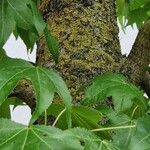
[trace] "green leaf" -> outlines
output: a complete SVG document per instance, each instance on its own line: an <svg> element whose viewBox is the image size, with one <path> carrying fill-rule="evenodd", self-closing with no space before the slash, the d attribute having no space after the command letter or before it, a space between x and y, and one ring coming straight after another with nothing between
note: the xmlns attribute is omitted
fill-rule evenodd
<svg viewBox="0 0 150 150"><path fill-rule="evenodd" d="M132 27L134 23L136 24L139 29L144 23L145 22L146 22L150 15L149 16L150 6L150 1L148 0L116 0L116 4L117 14L119 21L121 24L123 28L123 30L126 26L131 25Z"/></svg>
<svg viewBox="0 0 150 150"><path fill-rule="evenodd" d="M142 118L138 119L138 121L136 123L136 128L129 129L125 130L121 130L117 132L113 139L115 144L119 146L121 150L149 150L150 146L150 117L145 117L147 118Z"/></svg>
<svg viewBox="0 0 150 150"><path fill-rule="evenodd" d="M84 106L72 106L71 119L72 117L72 127L81 127L91 130L89 129L101 128L101 126L99 124L102 118L102 113L101 115L100 111L95 110L95 109ZM51 115L57 118L60 113L65 109L64 105L58 104L53 104L48 108L47 113L49 115ZM66 119L65 115L66 116L65 112L64 112L59 119L56 124L57 127L63 129L67 129ZM108 139L110 138L110 135L106 132L100 132L98 135L103 138Z"/></svg>
<svg viewBox="0 0 150 150"><path fill-rule="evenodd" d="M116 7L117 5L116 10L119 21L123 28L124 26L125 28L126 22L126 21L129 11L129 5L128 0L116 0Z"/></svg>
<svg viewBox="0 0 150 150"><path fill-rule="evenodd" d="M8 7L10 8L12 13L13 13L14 19L16 23L17 26L19 27L28 30L26 29L31 29L33 28L33 24L32 13L28 6L27 7L28 3L29 5L28 0L21 0L23 1L17 0L6 0L7 2Z"/></svg>
<svg viewBox="0 0 150 150"><path fill-rule="evenodd" d="M14 33L15 37L16 37L20 36L26 45L28 49L32 49L40 34L41 35L44 31L45 26L44 20L43 20L41 15L38 10L37 6L37 2L35 2L32 0L2 0L0 4L0 47L1 49L9 37L11 33Z"/></svg>
<svg viewBox="0 0 150 150"><path fill-rule="evenodd" d="M45 36L47 44L49 50L52 55L53 58L56 63L58 63L59 53L59 45L55 38L54 38L48 30L47 26L44 31Z"/></svg>
<svg viewBox="0 0 150 150"><path fill-rule="evenodd" d="M111 125L115 126L126 125L126 124L131 122L132 120L133 119L129 119L131 118L125 114L118 114L115 112L111 111L108 115L107 113L107 117L109 118L109 123L110 121Z"/></svg>
<svg viewBox="0 0 150 150"><path fill-rule="evenodd" d="M37 41L39 36L38 35L37 33L29 31L23 29L18 27L16 30L17 30L17 32L21 38L24 42L28 50L29 49L31 48L32 51L34 46L36 40Z"/></svg>
<svg viewBox="0 0 150 150"><path fill-rule="evenodd" d="M60 76L55 72L52 70L48 70L44 68L31 66L31 64L23 60L17 59L12 59L8 57L7 58L0 60L0 105L5 101L8 96L12 91L18 82L19 80L24 79L30 80L32 83L35 91L36 97L36 107L34 112L32 116L31 123L33 123L49 106L52 102L54 95L56 91L62 98L66 106L67 112L67 118L69 128L71 125L71 100L72 100L69 92L64 82Z"/></svg>
<svg viewBox="0 0 150 150"><path fill-rule="evenodd" d="M30 1L31 9L33 14L33 18L34 20L33 21L37 31L38 31L39 35L41 35L41 32L42 34L46 26L46 24L43 19L42 16L37 8L35 1L34 3L33 0Z"/></svg>
<svg viewBox="0 0 150 150"><path fill-rule="evenodd" d="M0 149L3 150L13 150L11 149L20 150L34 150L32 149L39 150L37 149L44 150L83 150L83 147L81 146L79 141L75 138L74 138L72 134L68 134L67 132L53 127L40 125L42 126L36 125L38 126L32 126L28 127L11 121L6 119L0 119Z"/></svg>
<svg viewBox="0 0 150 150"><path fill-rule="evenodd" d="M0 118L10 118L11 116L10 112L9 101L5 101L0 107Z"/></svg>
<svg viewBox="0 0 150 150"><path fill-rule="evenodd" d="M2 2L0 4L0 48L2 48L4 44L5 44L11 33L14 33L16 39L19 35L26 45L27 49L31 49L32 50L36 41L37 41L40 35L44 32L45 37L46 39L47 45L52 56L55 62L58 63L59 51L59 45L58 43L48 30L44 21L37 7L37 1L29 0L2 0Z"/></svg>
<svg viewBox="0 0 150 150"><path fill-rule="evenodd" d="M150 0L130 0L130 8L131 10L138 9L144 6L144 5L148 5L146 4L150 3Z"/></svg>
<svg viewBox="0 0 150 150"><path fill-rule="evenodd" d="M0 52L0 60L5 59L7 56L6 51L3 49L1 49Z"/></svg>
<svg viewBox="0 0 150 150"><path fill-rule="evenodd" d="M18 39L19 35L16 27L13 32L13 34L16 40Z"/></svg>
<svg viewBox="0 0 150 150"><path fill-rule="evenodd" d="M96 127L98 127L98 123L101 119L102 118L102 114L98 111L92 108L91 108L84 106L72 106L72 119L73 117L72 123L73 127L77 127L78 126L83 127L88 129L92 129ZM57 117L63 109L65 109L65 106L60 104L53 104L48 108L47 113L49 115L55 115L53 116ZM65 114L64 116L65 112L59 120L57 125L61 128L66 129L66 125L67 124L63 123L65 119Z"/></svg>
<svg viewBox="0 0 150 150"><path fill-rule="evenodd" d="M139 106L144 108L142 109L146 109L147 105L144 97L144 93L137 88L133 85L127 82L127 79L121 75L117 74L109 73L107 73L103 75L94 79L91 86L87 88L85 99L85 103L95 103L99 101L101 101L108 97L112 97L115 111L120 112L124 111L132 107L132 105L134 101L134 99L139 99L137 100L141 101L141 106Z"/></svg>
<svg viewBox="0 0 150 150"><path fill-rule="evenodd" d="M55 89L56 91L60 96L63 100L66 108L67 109L66 112L66 117L68 125L68 127L71 127L71 118L72 106L71 101L72 103L72 98L68 89L66 85L62 79L57 73L52 70L48 70L44 68L43 67L43 71L45 74L52 82L55 86Z"/></svg>
<svg viewBox="0 0 150 150"><path fill-rule="evenodd" d="M87 130L83 128L73 128L75 129L71 129L67 131L72 133L70 134L72 134L81 141L82 141L82 142L84 146L84 150L122 150L120 149L116 146L110 142L106 140L103 140L98 137L94 134Z"/></svg>
<svg viewBox="0 0 150 150"><path fill-rule="evenodd" d="M148 11L150 11L150 3L146 5L139 9L134 10L129 13L128 18L128 24L126 25L134 25L132 24L136 23L136 25L140 28L147 19L149 18Z"/></svg>
<svg viewBox="0 0 150 150"><path fill-rule="evenodd" d="M77 117L77 118L80 117L78 118L82 118L86 121L89 122L89 126L91 121L92 124L92 122L95 123L99 123L99 122L102 118L102 114L98 111L92 108L91 108L84 106L74 106L73 113L73 115ZM76 120L79 121L81 120Z"/></svg>
<svg viewBox="0 0 150 150"><path fill-rule="evenodd" d="M11 118L10 107L10 105L14 105L14 107L18 106L19 105L23 105L23 102L21 100L14 97L10 97L12 98L8 98L0 107L0 118Z"/></svg>
<svg viewBox="0 0 150 150"><path fill-rule="evenodd" d="M14 30L15 26L15 22L13 18L13 13L11 9L9 8L11 7L7 7L8 5L7 1L5 0L1 0L0 5L0 48L2 48L5 43L8 39L13 30Z"/></svg>

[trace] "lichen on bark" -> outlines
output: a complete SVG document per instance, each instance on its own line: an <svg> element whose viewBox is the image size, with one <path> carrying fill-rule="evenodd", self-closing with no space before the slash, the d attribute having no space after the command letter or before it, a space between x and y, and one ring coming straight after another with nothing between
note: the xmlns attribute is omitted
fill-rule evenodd
<svg viewBox="0 0 150 150"><path fill-rule="evenodd" d="M47 10L48 8L44 5L48 5L50 3L43 3L47 1L43 1L40 8L44 14L45 10L50 13L46 15L49 27L52 33L59 42L61 49L61 53L58 65L55 65L52 59L48 55L48 51L45 45L43 38L42 37L39 43L38 52L37 63L44 66L57 69L61 74L66 82L71 91L72 96L77 100L82 99L84 85L88 84L90 80L97 76L109 71L115 72L119 72L119 68L120 58L122 57L119 44L118 33L117 21L115 11L115 5L114 0L96 1L90 6L85 7L83 3L75 0L68 1L64 1L65 5L61 10L51 10Z"/></svg>

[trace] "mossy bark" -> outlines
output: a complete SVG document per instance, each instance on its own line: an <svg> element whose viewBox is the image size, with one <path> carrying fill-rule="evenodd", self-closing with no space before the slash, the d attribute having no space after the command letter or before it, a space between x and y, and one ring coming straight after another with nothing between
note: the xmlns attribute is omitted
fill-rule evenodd
<svg viewBox="0 0 150 150"><path fill-rule="evenodd" d="M122 68L124 74L128 76L131 80L131 81L137 85L143 86L143 82L147 77L147 81L146 81L147 83L149 79L150 80L148 71L148 67L150 63L150 20L148 20L139 31L139 33L136 39L132 49L129 55ZM145 86L144 88L146 88Z"/></svg>
<svg viewBox="0 0 150 150"><path fill-rule="evenodd" d="M113 71L118 72L119 70L120 58L122 57L120 49L119 41L118 36L118 29L116 16L115 9L115 4L114 0L93 1L93 4L90 6L85 5L82 2L73 0L67 1L61 1L64 7L61 8L61 10L53 7L52 9L53 4L52 1L48 1L42 0L40 8L48 22L49 28L53 34L59 42L61 50L60 58L58 64L56 65L53 60L49 57L47 49L43 37L40 41L38 46L37 63L39 65L54 68L59 71L66 82L69 88L74 99L79 100L82 98L83 94L84 85L87 85L91 79L97 76L109 71Z"/></svg>

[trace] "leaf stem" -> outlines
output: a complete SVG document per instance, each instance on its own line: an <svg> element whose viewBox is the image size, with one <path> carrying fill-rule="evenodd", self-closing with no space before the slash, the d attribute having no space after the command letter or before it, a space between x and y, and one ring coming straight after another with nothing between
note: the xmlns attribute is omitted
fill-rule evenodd
<svg viewBox="0 0 150 150"><path fill-rule="evenodd" d="M137 105L134 109L132 113L131 117L132 119L136 111L139 106Z"/></svg>
<svg viewBox="0 0 150 150"><path fill-rule="evenodd" d="M66 108L62 110L57 117L54 122L52 126L55 126L57 122L61 116L66 110Z"/></svg>
<svg viewBox="0 0 150 150"><path fill-rule="evenodd" d="M47 110L45 110L44 119L44 125L47 125Z"/></svg>
<svg viewBox="0 0 150 150"><path fill-rule="evenodd" d="M114 127L109 127L96 129L90 130L93 132L102 131L111 130L122 129L131 128L135 128L137 126L135 125L130 125L126 126L122 126Z"/></svg>

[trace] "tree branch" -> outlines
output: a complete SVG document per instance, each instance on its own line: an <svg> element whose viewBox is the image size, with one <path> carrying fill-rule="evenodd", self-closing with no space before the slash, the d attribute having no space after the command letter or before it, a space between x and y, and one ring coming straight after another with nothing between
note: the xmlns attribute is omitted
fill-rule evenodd
<svg viewBox="0 0 150 150"><path fill-rule="evenodd" d="M137 85L141 86L145 91L150 91L149 86L150 88L150 85L147 85L150 80L150 76L146 76L146 72L148 68L150 61L150 20L148 20L139 31L139 33L134 44L130 54L129 55L122 68L123 71L122 72L128 76L131 81ZM147 82L146 84L144 83Z"/></svg>

